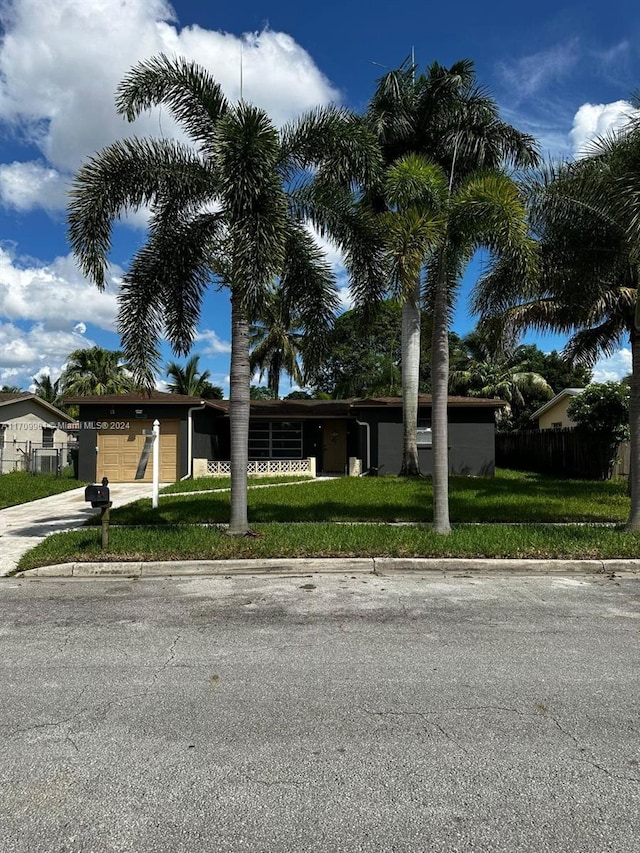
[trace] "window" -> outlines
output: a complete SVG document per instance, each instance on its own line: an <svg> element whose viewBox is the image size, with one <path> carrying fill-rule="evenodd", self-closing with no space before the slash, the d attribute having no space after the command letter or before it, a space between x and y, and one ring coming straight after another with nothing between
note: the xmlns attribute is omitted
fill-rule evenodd
<svg viewBox="0 0 640 853"><path fill-rule="evenodd" d="M262 422L250 422L249 437L249 459L302 459L302 422L284 421Z"/></svg>
<svg viewBox="0 0 640 853"><path fill-rule="evenodd" d="M417 425L417 447L432 447L432 431L430 421L419 419Z"/></svg>
<svg viewBox="0 0 640 853"><path fill-rule="evenodd" d="M54 444L54 429L52 428L44 427L42 430L42 444L43 448L53 448Z"/></svg>
<svg viewBox="0 0 640 853"><path fill-rule="evenodd" d="M5 439L4 435L8 425L6 424L0 424L0 449L4 449Z"/></svg>
<svg viewBox="0 0 640 853"><path fill-rule="evenodd" d="M556 430L560 430L564 427L563 426L562 422L553 422L552 425L552 429Z"/></svg>

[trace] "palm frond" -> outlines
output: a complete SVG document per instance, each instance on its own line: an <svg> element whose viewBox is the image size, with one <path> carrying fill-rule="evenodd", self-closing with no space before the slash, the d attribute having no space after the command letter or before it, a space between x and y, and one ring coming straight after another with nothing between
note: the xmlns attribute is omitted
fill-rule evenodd
<svg viewBox="0 0 640 853"><path fill-rule="evenodd" d="M160 104L168 106L176 119L204 150L208 150L215 133L216 123L229 107L219 84L203 67L182 57L169 58L165 53L139 63L127 74L118 88L116 98L116 110L130 121L135 120L143 111Z"/></svg>

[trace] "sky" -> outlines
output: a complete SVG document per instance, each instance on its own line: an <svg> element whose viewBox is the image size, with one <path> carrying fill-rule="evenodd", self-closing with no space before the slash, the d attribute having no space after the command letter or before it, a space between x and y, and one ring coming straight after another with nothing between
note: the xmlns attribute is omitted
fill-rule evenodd
<svg viewBox="0 0 640 853"><path fill-rule="evenodd" d="M407 0L395 6L375 0L329 0L315 4L278 0L219 2L148 0L0 0L0 383L33 389L33 380L47 374L57 379L71 350L97 345L116 350L120 345L116 327L118 287L133 253L145 238L145 212L129 215L114 231L109 285L102 294L79 273L66 237L66 193L74 173L87 158L110 142L126 136L171 135L176 131L166 110L153 110L130 125L115 113L114 94L118 83L134 64L161 52L191 58L210 70L230 99L239 98L241 54L244 98L266 109L278 126L317 105L333 102L363 111L379 77L413 52L421 69L436 61L446 66L463 57L474 61L479 82L495 96L504 119L537 137L546 157L569 158L577 156L590 139L620 125L630 113L630 94L640 89L640 6L629 0L570 3L542 0L531 6L502 2L429 3L422 0ZM230 305L226 292L209 291L193 353L228 395L230 346ZM594 380L618 379L630 372L631 355L627 344L616 355L595 365ZM452 329L462 335L474 328L466 297L480 269L473 263L463 283ZM345 308L349 305L348 281L338 253L327 245L328 256L336 272ZM526 335L545 351L562 348L563 338ZM163 349L165 359L175 358L167 346Z"/></svg>

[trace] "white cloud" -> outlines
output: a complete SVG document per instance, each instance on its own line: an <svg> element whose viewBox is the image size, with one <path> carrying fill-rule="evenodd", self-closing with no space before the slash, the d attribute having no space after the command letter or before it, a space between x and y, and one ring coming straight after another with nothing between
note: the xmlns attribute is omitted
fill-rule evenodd
<svg viewBox="0 0 640 853"><path fill-rule="evenodd" d="M38 207L42 207L49 211L59 209L65 206L66 200L66 182L59 172L42 164L41 162L32 161L22 163L0 164L0 198L3 204L22 212Z"/></svg>
<svg viewBox="0 0 640 853"><path fill-rule="evenodd" d="M92 346L93 342L73 331L47 330L42 323L33 324L30 328L24 329L12 323L0 323L0 384L18 384L25 388L33 376L47 372L53 376L58 376L69 353L76 349Z"/></svg>
<svg viewBox="0 0 640 853"><path fill-rule="evenodd" d="M67 329L80 323L86 331L86 321L106 330L115 331L117 309L117 287L113 286L101 293L80 274L71 255L57 258L50 264L35 266L17 262L13 252L0 246L0 316L12 321L27 320L45 323L48 331Z"/></svg>
<svg viewBox="0 0 640 853"><path fill-rule="evenodd" d="M588 153L589 144L598 138L621 128L628 123L631 117L638 114L638 110L634 110L630 103L624 99L606 104L596 104L586 103L580 106L574 117L570 138L574 156L581 157Z"/></svg>
<svg viewBox="0 0 640 853"><path fill-rule="evenodd" d="M594 365L592 381L598 383L612 381L619 381L632 372L632 357L631 350L627 348L623 348L613 355L605 358L602 358Z"/></svg>
<svg viewBox="0 0 640 853"><path fill-rule="evenodd" d="M87 156L114 140L127 135L173 135L174 126L166 109L146 113L131 127L115 113L114 92L125 74L139 61L162 52L192 58L208 68L231 100L239 97L240 57L242 52L244 97L265 108L278 124L314 106L338 99L338 94L314 64L308 53L286 34L268 30L239 36L207 30L197 26L177 27L171 7L163 0L55 0L5 0L1 10L5 34L0 46L0 119L11 125L26 142L36 147L47 161L6 164L0 174L0 191L3 201L22 210L40 206L64 205L61 186Z"/></svg>
<svg viewBox="0 0 640 853"><path fill-rule="evenodd" d="M215 331L211 330L203 330L197 334L195 339L197 343L204 343L204 347L200 349L201 354L205 356L212 356L220 354L226 354L231 352L231 346L229 342L221 340Z"/></svg>

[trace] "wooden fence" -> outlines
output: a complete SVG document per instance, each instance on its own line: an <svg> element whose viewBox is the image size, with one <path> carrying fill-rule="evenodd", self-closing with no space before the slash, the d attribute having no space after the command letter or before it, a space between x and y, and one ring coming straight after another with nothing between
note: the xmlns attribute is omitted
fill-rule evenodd
<svg viewBox="0 0 640 853"><path fill-rule="evenodd" d="M555 475L563 477L587 479L608 479L613 475L618 455L618 445L592 437L587 437L578 433L573 428L559 430L535 430L496 434L496 465L500 467ZM618 465L617 476L624 476L624 466Z"/></svg>

